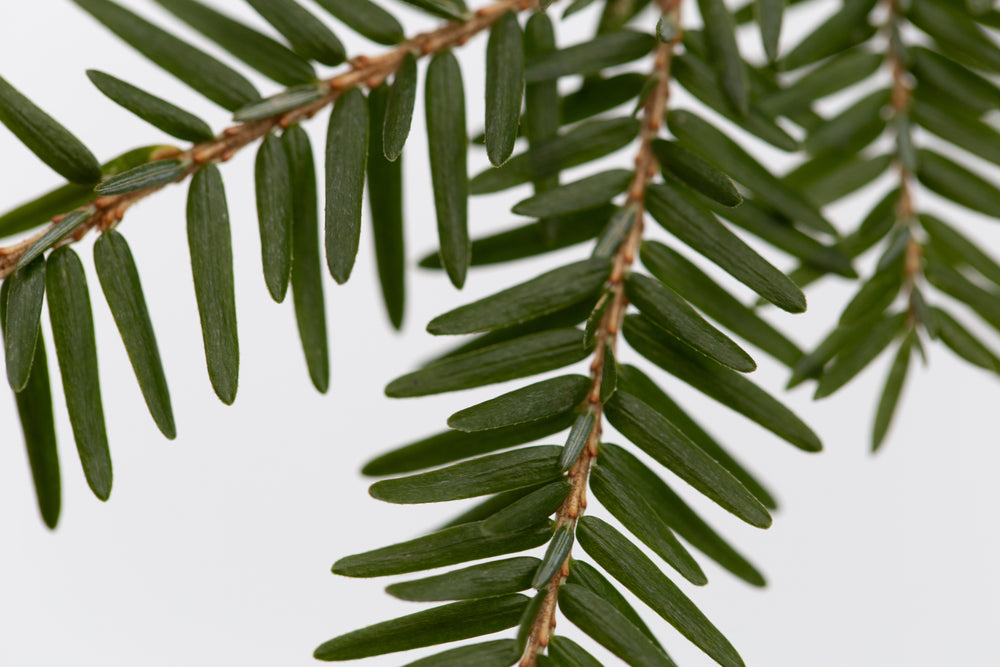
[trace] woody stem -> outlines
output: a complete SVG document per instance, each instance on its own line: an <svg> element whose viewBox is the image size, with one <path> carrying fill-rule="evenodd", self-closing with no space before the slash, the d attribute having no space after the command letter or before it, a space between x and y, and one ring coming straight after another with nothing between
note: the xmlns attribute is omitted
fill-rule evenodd
<svg viewBox="0 0 1000 667"><path fill-rule="evenodd" d="M591 386L587 401L595 416L595 421L586 445L568 473L572 486L566 499L556 514L555 527L576 523L586 507L586 492L591 466L597 455L602 431L603 407L600 399L605 349L615 350L628 302L623 285L642 240L645 194L658 166L652 150L652 142L658 135L661 128L669 95L670 66L673 52L681 37L678 29L670 42L658 44L652 75L657 83L643 105L640 144L636 157L632 181L627 192L626 205L636 209L635 222L615 253L609 283L612 301L606 310L595 336L596 348L590 367ZM569 556L550 581L535 619L520 663L520 667L536 667L538 654L548 645L550 634L555 625L555 615L560 588L569 576ZM660 0L659 5L664 14L676 17L682 0Z"/></svg>

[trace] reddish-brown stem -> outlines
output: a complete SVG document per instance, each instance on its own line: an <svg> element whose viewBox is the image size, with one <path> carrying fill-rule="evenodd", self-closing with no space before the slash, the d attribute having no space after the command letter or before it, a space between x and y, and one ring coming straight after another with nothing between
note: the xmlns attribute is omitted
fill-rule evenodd
<svg viewBox="0 0 1000 667"><path fill-rule="evenodd" d="M891 42L891 36L888 51L888 62L891 70L893 81L891 96L891 104L894 118L898 119L908 114L911 101L912 93L905 64L901 60L898 51ZM911 189L912 174L901 156L897 156L897 169L899 174L900 188L900 194L897 209L897 216L900 221L906 223L912 218L914 212ZM891 12L890 25L894 24L896 20L896 0L889 0Z"/></svg>
<svg viewBox="0 0 1000 667"><path fill-rule="evenodd" d="M270 118L240 123L227 128L212 141L195 145L173 157L191 162L178 181L184 180L206 163L227 161L238 152L278 127L285 127L311 117L334 102L343 91L359 86L373 87L378 85L396 72L407 54L412 53L418 58L464 44L470 38L489 27L507 11L524 11L538 7L540 0L499 0L476 11L472 17L463 22L450 22L435 30L417 35L389 51L373 57L357 56L350 61L348 70L328 80L328 93L320 99ZM94 214L62 243L79 241L92 229L105 230L120 220L131 206L161 188L157 187L114 196L101 197L88 206L94 206ZM21 257L50 227L46 227L23 241L0 249L0 280L12 273Z"/></svg>
<svg viewBox="0 0 1000 667"><path fill-rule="evenodd" d="M887 0L889 15L886 23L889 28L887 58L893 80L891 103L894 119L898 120L908 115L912 100L912 90L909 73L900 51L902 45L893 43L899 31L894 30L900 20L901 12L898 0ZM905 252L903 271L903 285L909 292L908 323L912 328L916 323L917 313L913 295L915 287L922 270L923 248L918 238L911 233ZM913 227L915 218L915 209L913 189L914 176L901 153L896 160L899 182L899 196L896 207L897 225ZM909 127L897 124L897 132L909 132Z"/></svg>
<svg viewBox="0 0 1000 667"><path fill-rule="evenodd" d="M609 283L613 300L606 310L595 336L595 352L590 366L591 388L587 399L593 408L596 419L586 446L568 473L572 486L568 496L556 515L556 527L576 522L586 507L586 492L591 465L597 454L602 432L603 408L600 398L605 350L608 345L615 351L627 305L624 283L642 239L646 189L656 172L657 162L652 150L652 141L658 136L664 117L669 91L670 67L673 51L680 39L680 30L669 43L660 43L655 52L655 64L651 76L657 79L656 85L644 103L642 128L632 181L628 190L626 205L636 207L636 219L627 236L615 253ZM536 667L538 654L548 645L550 634L554 627L559 589L569 575L569 557L551 580L535 619L520 663L521 667ZM678 12L682 0L659 0L659 5L664 14Z"/></svg>

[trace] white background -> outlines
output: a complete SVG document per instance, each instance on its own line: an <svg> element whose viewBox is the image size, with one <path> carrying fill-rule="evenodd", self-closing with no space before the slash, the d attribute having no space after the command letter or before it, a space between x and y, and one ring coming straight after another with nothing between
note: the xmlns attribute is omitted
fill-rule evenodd
<svg viewBox="0 0 1000 667"><path fill-rule="evenodd" d="M412 270L405 331L391 333L378 296L370 234L366 228L357 267L348 287L326 283L332 354L332 390L323 397L311 388L299 348L290 301L272 304L262 281L252 190L252 150L224 166L234 237L242 365L238 400L230 409L217 402L207 380L185 242L182 186L169 188L131 210L122 228L138 261L171 387L180 437L165 442L149 418L90 265L91 238L76 247L88 266L97 328L104 399L115 469L114 491L106 505L93 498L83 480L62 401L56 398L63 485L63 511L58 530L50 533L38 518L12 397L0 391L0 664L11 667L170 665L310 665L312 648L336 634L420 608L385 596L382 581L341 579L328 571L335 558L415 535L454 513L454 507L396 507L371 500L358 470L373 454L442 428L447 414L499 392L497 388L411 401L390 401L381 395L384 384L442 346L422 329L432 315L555 265L557 257L471 273L465 292L457 295L442 276ZM705 516L768 574L767 590L752 589L705 561L711 584L700 590L681 584L754 667L996 665L995 632L1000 625L1000 540L996 530L997 488L996 379L957 361L939 345L932 344L932 366L912 373L889 442L877 457L868 455L871 420L889 359L885 357L835 397L814 404L806 387L783 397L824 438L825 453L808 456L674 381L656 374L710 430L775 489L782 507L771 530L756 531L695 497ZM0 73L78 135L103 160L140 144L172 141L101 96L84 77L86 67L108 71L180 104L222 129L228 116L144 60L65 0L5 3L0 28ZM433 220L420 109L406 154L408 263L433 247ZM6 208L57 184L57 177L0 128L0 207ZM767 314L805 347L813 345L849 296L848 286L829 280L810 290L807 315ZM481 122L483 39L462 50L471 126ZM473 235L511 224L506 210L517 194L472 201ZM680 665L707 665L711 662L651 613L646 616ZM841 230L855 226L877 192L854 198L830 211ZM994 248L1000 240L993 222L954 210L951 219ZM779 394L788 374L757 351L759 384ZM189 37L193 35L147 0L123 3ZM578 41L594 23L589 12L560 27L562 44ZM268 30L242 2L213 2ZM381 49L339 28L353 54ZM325 115L309 126L320 155ZM414 657L394 655L365 663L396 666ZM400 9L409 25L435 25ZM278 87L250 74L266 95ZM625 150L608 161L620 166L631 157ZM578 247L559 256L567 261L587 251Z"/></svg>

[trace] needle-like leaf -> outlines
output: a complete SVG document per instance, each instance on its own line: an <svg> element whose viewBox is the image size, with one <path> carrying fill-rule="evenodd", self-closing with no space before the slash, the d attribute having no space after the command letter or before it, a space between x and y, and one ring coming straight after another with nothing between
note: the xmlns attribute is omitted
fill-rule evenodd
<svg viewBox="0 0 1000 667"><path fill-rule="evenodd" d="M883 89L874 92L862 98L830 120L818 126L811 131L804 142L804 149L813 154L820 154L824 152L833 152L845 155L855 155L865 148L881 134L887 125L886 119L881 114L882 110L890 101L890 92ZM816 202L816 194L811 196Z"/></svg>
<svg viewBox="0 0 1000 667"><path fill-rule="evenodd" d="M1000 286L1000 265L974 242L940 219L932 215L924 215L919 216L921 225L930 237L931 245L936 246L959 257L970 266L974 268L986 278Z"/></svg>
<svg viewBox="0 0 1000 667"><path fill-rule="evenodd" d="M764 49L769 61L773 63L777 61L780 37L786 0L756 0L755 7L757 20L760 27L761 38Z"/></svg>
<svg viewBox="0 0 1000 667"><path fill-rule="evenodd" d="M963 55L974 62L978 68L990 70L994 72L1000 71L1000 54L995 41L977 24L964 7L947 2L922 1L913 2L907 17L912 23L932 37L944 51Z"/></svg>
<svg viewBox="0 0 1000 667"><path fill-rule="evenodd" d="M536 547L547 542L552 535L553 527L547 522L513 532L497 534L484 533L480 522L472 522L442 529L434 533L396 544L340 559L333 566L332 571L337 574L353 577L374 577L408 573L506 554L518 552Z"/></svg>
<svg viewBox="0 0 1000 667"><path fill-rule="evenodd" d="M215 136L209 125L199 118L175 105L115 77L97 70L87 70L87 75L91 82L105 95L110 99L154 126L170 135L186 141L203 142L212 140Z"/></svg>
<svg viewBox="0 0 1000 667"><path fill-rule="evenodd" d="M624 329L625 338L636 351L671 374L765 427L797 447L810 452L820 451L823 447L815 433L787 408L742 375L688 351L687 347L658 332L658 328L640 316L627 316Z"/></svg>
<svg viewBox="0 0 1000 667"><path fill-rule="evenodd" d="M525 322L552 313L596 295L610 271L610 263L603 259L591 259L561 267L521 284L439 316L428 324L428 331L436 335L469 333L489 331Z"/></svg>
<svg viewBox="0 0 1000 667"><path fill-rule="evenodd" d="M581 124L558 136L514 156L501 167L489 169L473 177L469 183L470 194L486 194L501 191L528 182L536 182L557 174L564 169L593 161L623 147L634 139L639 129L639 122L632 118L615 118L606 120L597 120Z"/></svg>
<svg viewBox="0 0 1000 667"><path fill-rule="evenodd" d="M869 38L874 30L867 22L867 17L877 3L877 0L846 0L835 14L829 17L812 32L798 42L796 46L779 61L778 67L789 71L795 70L833 55Z"/></svg>
<svg viewBox="0 0 1000 667"><path fill-rule="evenodd" d="M294 0L247 0L249 4L279 32L286 38L294 51L308 60L314 60L330 66L337 65L345 60L346 54L343 44L327 26Z"/></svg>
<svg viewBox="0 0 1000 667"><path fill-rule="evenodd" d="M995 218L1000 217L1000 189L982 177L939 153L927 149L919 150L917 158L918 164L917 176L922 184L943 197L972 210L980 212Z"/></svg>
<svg viewBox="0 0 1000 667"><path fill-rule="evenodd" d="M649 185L647 192L647 206L652 217L674 235L725 270L779 308L794 313L805 312L806 300L800 289L787 277L733 233L710 212L703 208L680 188L667 183Z"/></svg>
<svg viewBox="0 0 1000 667"><path fill-rule="evenodd" d="M824 371L813 398L827 397L846 384L865 368L905 329L905 315L901 313L894 316L884 318L873 326L866 327L865 336L855 345L841 351L829 368Z"/></svg>
<svg viewBox="0 0 1000 667"><path fill-rule="evenodd" d="M316 81L316 75L310 63L280 43L216 10L196 0L154 0L177 17L239 59L265 76L285 86L293 86Z"/></svg>
<svg viewBox="0 0 1000 667"><path fill-rule="evenodd" d="M479 667L509 667L518 661L518 656L514 640L505 639L464 646L452 649L408 663L403 667L465 667L470 664Z"/></svg>
<svg viewBox="0 0 1000 667"><path fill-rule="evenodd" d="M576 418L565 443L560 460L560 467L561 471L567 471L575 464L583 450L589 441L596 421L596 416L591 409Z"/></svg>
<svg viewBox="0 0 1000 667"><path fill-rule="evenodd" d="M802 356L802 351L782 334L722 288L691 262L669 247L654 241L647 241L642 244L641 255L643 263L651 273L710 317L790 367Z"/></svg>
<svg viewBox="0 0 1000 667"><path fill-rule="evenodd" d="M387 396L400 398L426 395L475 387L532 375L565 366L580 360L588 354L588 350L581 344L582 332L572 328L561 328L525 336L443 359L412 373L400 377L390 383L385 389Z"/></svg>
<svg viewBox="0 0 1000 667"><path fill-rule="evenodd" d="M106 179L95 187L95 192L102 196L120 195L142 190L159 188L176 181L182 177L189 165L184 161L176 159L165 159L151 162L138 166Z"/></svg>
<svg viewBox="0 0 1000 667"><path fill-rule="evenodd" d="M749 109L747 76L735 35L735 28L731 13L723 0L697 0L705 27L705 34L710 56L716 70L719 83L733 107L742 115L746 115Z"/></svg>
<svg viewBox="0 0 1000 667"><path fill-rule="evenodd" d="M1000 162L1000 133L963 109L956 109L944 106L939 102L923 102L915 100L910 110L915 122L937 136L991 163Z"/></svg>
<svg viewBox="0 0 1000 667"><path fill-rule="evenodd" d="M750 356L734 342L707 322L682 298L661 282L638 273L632 273L626 281L626 292L630 301L651 321L694 349L714 360L741 372L750 372L756 369L756 364Z"/></svg>
<svg viewBox="0 0 1000 667"><path fill-rule="evenodd" d="M519 594L476 600L462 601L419 612L364 628L329 640L317 648L313 654L316 659L327 661L350 660L450 642L488 634L512 627L517 624L528 598Z"/></svg>
<svg viewBox="0 0 1000 667"><path fill-rule="evenodd" d="M486 530L485 522L501 512L511 507L521 500L530 496L540 489L565 482L561 480L553 483L520 488L492 495L474 504L470 508L442 526L441 529L477 522L485 533L495 533L517 531L528 525L535 525L545 520L552 512L545 515L537 514L530 515L518 513L519 516L526 517L530 520L514 522L512 515L510 527L503 530Z"/></svg>
<svg viewBox="0 0 1000 667"><path fill-rule="evenodd" d="M978 74L949 58L930 49L918 46L909 48L909 54L913 60L911 70L918 80L922 89L940 91L945 99L955 100L956 106L965 107L979 114L1000 107L1000 90L992 83Z"/></svg>
<svg viewBox="0 0 1000 667"><path fill-rule="evenodd" d="M227 404L233 403L237 393L239 365L239 347L237 330L231 237L226 197L221 174L216 166L209 165L196 172L191 182L187 203L187 232L193 278L203 336L208 372L213 387L220 400Z"/></svg>
<svg viewBox="0 0 1000 667"><path fill-rule="evenodd" d="M633 172L621 168L603 172L541 192L518 203L512 208L513 212L522 215L543 218L563 215L597 207L607 203L626 189L633 178Z"/></svg>
<svg viewBox="0 0 1000 667"><path fill-rule="evenodd" d="M876 313L881 313L893 303L902 285L903 275L901 270L891 270L903 268L894 262L891 269L877 272L873 275L871 279L864 283L842 312L838 325L849 325L857 322Z"/></svg>
<svg viewBox="0 0 1000 667"><path fill-rule="evenodd" d="M536 572L532 581L532 588L543 589L549 581L560 569L567 559L574 543L574 538L572 526L564 523L555 533L549 544L544 557Z"/></svg>
<svg viewBox="0 0 1000 667"><path fill-rule="evenodd" d="M403 41L405 34L402 27L394 17L370 0L315 0L332 15L360 34L378 43L390 45Z"/></svg>
<svg viewBox="0 0 1000 667"><path fill-rule="evenodd" d="M995 373L1000 373L1000 357L977 338L964 326L946 311L940 308L931 308L940 340L955 353L970 363Z"/></svg>
<svg viewBox="0 0 1000 667"><path fill-rule="evenodd" d="M56 250L49 256L45 276L50 321L66 399L66 403L79 455L88 484L96 496L104 502L109 498L112 485L112 467L105 424L98 372L96 345L92 312L83 266L78 256L68 246Z"/></svg>
<svg viewBox="0 0 1000 667"><path fill-rule="evenodd" d="M390 321L397 330L402 326L405 302L405 251L403 221L403 173L401 160L389 161L384 154L384 119L386 115L388 99L391 95L389 88L384 84L371 90L369 94L369 108L370 128L367 167L367 183L378 272L384 301Z"/></svg>
<svg viewBox="0 0 1000 667"><path fill-rule="evenodd" d="M464 0L400 0L403 2L434 16L450 20L459 21L467 20L469 12Z"/></svg>
<svg viewBox="0 0 1000 667"><path fill-rule="evenodd" d="M793 221L817 231L836 236L836 231L832 226L802 194L788 187L770 173L737 144L707 122L688 111L675 110L668 113L668 123L671 130L688 148L698 153L736 180L751 190L756 198L772 206Z"/></svg>
<svg viewBox="0 0 1000 667"><path fill-rule="evenodd" d="M765 507L734 477L665 418L639 399L619 390L605 406L605 411L611 425L647 453L709 498L751 525L764 528L771 524L771 518Z"/></svg>
<svg viewBox="0 0 1000 667"><path fill-rule="evenodd" d="M939 289L967 305L981 317L995 328L1000 331L1000 304L997 303L996 292L978 285L960 272L937 261L928 263L925 273L928 281Z"/></svg>
<svg viewBox="0 0 1000 667"><path fill-rule="evenodd" d="M797 80L794 84L777 89L764 97L759 103L766 112L773 115L790 115L808 110L813 103L820 99L839 92L864 80L879 69L885 57L881 54L873 53L863 47L847 51L822 64Z"/></svg>
<svg viewBox="0 0 1000 667"><path fill-rule="evenodd" d="M769 509L777 509L777 504L772 494L726 450L696 422L689 416L687 411L666 394L654 381L633 365L626 364L621 366L619 371L621 388L628 393L638 398L651 407L682 431L688 437L731 473Z"/></svg>
<svg viewBox="0 0 1000 667"><path fill-rule="evenodd" d="M639 667L676 667L674 663L664 651L653 643L609 602L586 588L572 584L566 584L560 589L559 608L571 622L623 660L627 664Z"/></svg>
<svg viewBox="0 0 1000 667"><path fill-rule="evenodd" d="M626 479L602 466L594 466L589 483L594 495L609 512L637 537L689 581L697 586L706 584L708 579L694 558L680 542L658 511L646 498L637 494Z"/></svg>
<svg viewBox="0 0 1000 667"><path fill-rule="evenodd" d="M410 130L415 103L418 71L416 59L412 53L407 53L397 71L386 103L383 125L383 152L387 159L394 161L400 156Z"/></svg>
<svg viewBox="0 0 1000 667"><path fill-rule="evenodd" d="M442 262L452 283L460 289L464 284L471 255L468 231L468 205L469 183L467 172L467 137L463 83L458 61L450 51L444 51L434 56L428 68L425 87L428 145Z"/></svg>
<svg viewBox="0 0 1000 667"><path fill-rule="evenodd" d="M528 140L530 146L534 147L557 136L561 122L561 109L562 101L558 87L558 80L549 80L526 85L524 93L524 116L519 128ZM557 49L554 26L550 15L544 12L534 12L526 23L524 37L524 56L528 59L553 52ZM555 174L534 182L535 192L542 192L559 184L559 176ZM473 253L475 261L475 247Z"/></svg>
<svg viewBox="0 0 1000 667"><path fill-rule="evenodd" d="M612 204L579 212L537 221L473 240L471 266L480 266L508 262L547 253L594 239L607 225L616 208ZM419 265L423 268L442 268L439 253L432 253L421 259Z"/></svg>
<svg viewBox="0 0 1000 667"><path fill-rule="evenodd" d="M365 465L361 472L366 475L379 476L411 472L531 442L568 429L574 419L571 413L541 422L534 422L501 429L470 433L451 430L428 437L392 450L375 458Z"/></svg>
<svg viewBox="0 0 1000 667"><path fill-rule="evenodd" d="M40 321L45 289L45 259L37 258L24 267L14 272L3 284L7 295L2 323L5 341L5 354L8 382L14 392L20 392L25 388L29 381L40 332Z"/></svg>
<svg viewBox="0 0 1000 667"><path fill-rule="evenodd" d="M65 128L33 103L0 76L0 122L7 126L24 145L50 167L73 183L90 184L101 180L101 165L85 145Z"/></svg>
<svg viewBox="0 0 1000 667"><path fill-rule="evenodd" d="M551 639L549 650L549 654L556 663L556 667L603 667L601 663L584 649L568 638L561 636L556 636Z"/></svg>
<svg viewBox="0 0 1000 667"><path fill-rule="evenodd" d="M630 486L632 495L645 499L656 511L657 515L681 537L736 576L755 586L765 586L765 580L762 574L709 526L654 472L628 451L614 445L603 444L600 451L600 466L605 467Z"/></svg>
<svg viewBox="0 0 1000 667"><path fill-rule="evenodd" d="M237 109L233 115L233 120L237 122L246 122L265 119L305 106L324 97L329 92L329 84L318 82L291 87L279 93L243 106Z"/></svg>
<svg viewBox="0 0 1000 667"><path fill-rule="evenodd" d="M627 30L600 35L587 42L581 43L546 54L533 57L526 63L525 78L527 82L534 83L574 74L593 74L613 66L637 60L651 53L656 44L656 39L648 34Z"/></svg>
<svg viewBox="0 0 1000 667"><path fill-rule="evenodd" d="M330 118L326 147L326 251L329 270L336 281L341 284L347 281L353 268L359 247L363 201L363 194L367 160L369 133L368 105L363 93L355 88L346 92L338 99Z"/></svg>
<svg viewBox="0 0 1000 667"><path fill-rule="evenodd" d="M198 92L222 107L232 111L259 99L260 95L250 82L233 70L207 54L186 43L120 6L110 0L72 0L80 7L135 49Z"/></svg>
<svg viewBox="0 0 1000 667"><path fill-rule="evenodd" d="M652 142L653 151L665 175L671 175L708 197L728 207L737 207L742 203L743 199L729 178L695 153L689 150L678 142L657 139Z"/></svg>
<svg viewBox="0 0 1000 667"><path fill-rule="evenodd" d="M491 162L498 166L506 161L513 151L518 130L524 86L524 52L523 35L516 14L510 10L498 19L491 30L487 48L486 77L485 136L487 152Z"/></svg>
<svg viewBox="0 0 1000 667"><path fill-rule="evenodd" d="M566 375L530 385L457 412L447 419L449 426L467 432L481 431L549 420L573 410L584 400L590 388L590 378L578 375Z"/></svg>
<svg viewBox="0 0 1000 667"><path fill-rule="evenodd" d="M325 393L329 385L329 358L325 306L322 281L323 275L319 246L319 228L315 165L308 135L300 126L296 125L283 132L282 141L286 154L290 177L292 212L292 249L291 286L298 330L311 380L318 391Z"/></svg>
<svg viewBox="0 0 1000 667"><path fill-rule="evenodd" d="M745 130L784 151L796 151L799 147L798 141L779 125L775 121L773 116L762 109L757 101L751 101L747 115L742 116L735 110L725 95L716 84L716 76L710 64L692 51L673 58L671 66L672 77L701 102ZM686 31L685 36L685 45L693 44L692 31Z"/></svg>
<svg viewBox="0 0 1000 667"><path fill-rule="evenodd" d="M916 335L911 332L904 340L898 350L886 380L879 402L873 427L872 450L877 451L882 444L891 424L901 394L908 370Z"/></svg>
<svg viewBox="0 0 1000 667"><path fill-rule="evenodd" d="M255 188L265 283L272 298L277 302L283 301L289 282L292 262L293 204L288 160L281 140L275 134L269 134L261 143L256 157L255 170Z"/></svg>
<svg viewBox="0 0 1000 667"><path fill-rule="evenodd" d="M525 607L519 620L517 633L514 645L514 658L520 657L524 652L528 641L533 631L537 617L544 601L546 600L548 591L547 587L542 587L535 594L529 603Z"/></svg>
<svg viewBox="0 0 1000 667"><path fill-rule="evenodd" d="M39 329L32 367L33 371L24 387L14 394L34 484L37 502L42 518L49 528L54 529L58 522L61 506L61 492L60 469L57 448L47 356L42 335ZM10 280L0 285L0 327L6 339L9 333L7 328Z"/></svg>
<svg viewBox="0 0 1000 667"><path fill-rule="evenodd" d="M699 199L719 216L746 230L775 247L801 260L809 267L853 279L858 277L849 257L837 244L826 245L791 224L782 216L752 200L746 200L737 207L725 207L703 197ZM891 155L879 156L879 161L871 173L875 175L881 174L891 162ZM822 183L804 182L800 187L812 189L819 197ZM865 171L865 166L852 161L844 168Z"/></svg>
<svg viewBox="0 0 1000 667"><path fill-rule="evenodd" d="M569 482L562 478L557 481L550 483L530 492L494 513L483 521L482 526L485 533L495 534L513 531L523 526L535 525L549 517L561 507L572 487Z"/></svg>
<svg viewBox="0 0 1000 667"><path fill-rule="evenodd" d="M592 516L585 516L580 520L577 530L577 539L586 552L603 568L686 637L720 664L726 667L743 667L744 663L734 648L690 600L635 546L610 525Z"/></svg>
<svg viewBox="0 0 1000 667"><path fill-rule="evenodd" d="M654 644L662 647L659 641L632 606L612 582L593 566L586 562L575 559L570 562L570 574L565 583L579 585L590 590L609 602ZM579 655L575 657L579 663L587 667L592 664L583 660L583 656Z"/></svg>
<svg viewBox="0 0 1000 667"><path fill-rule="evenodd" d="M481 564L421 579L393 584L386 588L386 592L402 600L417 601L443 601L473 599L514 593L526 590L531 587L532 578L540 563L539 559L531 557L515 557Z"/></svg>
<svg viewBox="0 0 1000 667"><path fill-rule="evenodd" d="M0 236L6 237L28 230L50 221L56 217L85 206L97 198L92 185L83 185L68 183L0 215ZM101 165L103 176L112 176L145 163L166 153L176 153L176 148L169 146L153 145L132 149Z"/></svg>
<svg viewBox="0 0 1000 667"><path fill-rule="evenodd" d="M388 502L409 504L414 503L439 502L491 494L548 482L559 476L558 461L561 448L547 445L519 449L504 453L490 455L455 464L445 468L415 475L377 482L370 487L370 494L375 498Z"/></svg>
<svg viewBox="0 0 1000 667"><path fill-rule="evenodd" d="M157 344L133 256L123 236L113 229L102 234L94 246L94 262L102 289L118 328L140 387L150 412L162 433L169 439L176 437L176 431L169 392Z"/></svg>
<svg viewBox="0 0 1000 667"><path fill-rule="evenodd" d="M47 229L43 235L29 247L19 259L17 265L18 270L25 268L37 258L76 229L90 218L93 212L91 208L71 212Z"/></svg>

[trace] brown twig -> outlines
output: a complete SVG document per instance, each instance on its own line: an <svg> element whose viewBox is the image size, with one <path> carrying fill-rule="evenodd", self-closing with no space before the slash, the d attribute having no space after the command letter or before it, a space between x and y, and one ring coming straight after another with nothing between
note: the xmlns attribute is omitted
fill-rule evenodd
<svg viewBox="0 0 1000 667"><path fill-rule="evenodd" d="M470 20L450 22L432 31L419 34L387 52L374 57L358 56L350 61L348 70L328 80L328 93L320 99L269 118L241 123L229 127L211 141L195 145L173 157L188 162L189 166L178 180L183 181L206 163L227 161L238 152L278 127L284 128L312 116L332 103L346 90L359 86L375 87L396 72L407 54L413 53L418 58L461 45L480 32L488 28L508 10L521 11L537 8L541 0L499 0L476 11ZM79 241L92 229L106 230L121 219L131 206L160 189L155 187L119 195L100 197L87 206L94 206L94 213L65 242ZM49 230L50 226L20 242L0 249L0 280L13 272L22 255Z"/></svg>
<svg viewBox="0 0 1000 667"><path fill-rule="evenodd" d="M893 83L891 94L891 103L894 119L900 119L908 114L912 99L912 92L906 65L899 50L902 46L895 43L894 28L899 18L898 0L887 0L890 12L887 24L890 28L889 43L887 51L887 60L891 71ZM897 166L901 189L897 211L898 219L908 222L913 217L912 186L912 174L908 166L901 156L897 156Z"/></svg>
<svg viewBox="0 0 1000 667"><path fill-rule="evenodd" d="M636 219L627 236L616 252L609 283L613 292L612 301L606 311L597 331L595 353L590 367L591 387L587 400L593 408L596 419L587 444L568 474L573 485L568 496L556 515L556 527L576 522L586 507L586 492L591 465L597 454L602 431L603 410L600 395L606 345L615 350L628 302L624 291L624 281L633 262L642 238L646 188L656 173L657 163L652 150L652 142L658 135L661 128L669 95L670 67L673 52L681 37L679 29L669 43L660 43L656 49L653 75L658 82L644 104L640 145L635 160L635 169L626 204L636 207ZM549 582L545 596L533 623L529 638L520 663L520 667L536 667L538 654L547 646L554 625L559 589L569 575L569 557ZM676 16L682 0L658 0L662 13Z"/></svg>
<svg viewBox="0 0 1000 667"><path fill-rule="evenodd" d="M889 30L888 40L887 59L891 72L893 83L891 95L891 102L893 117L897 121L897 133L909 132L909 126L901 126L898 121L908 115L912 102L912 87L901 44L895 43L899 32L897 28L901 15L899 0L886 0L889 14L886 24ZM917 318L917 311L913 294L922 270L923 247L918 238L911 232L905 252L903 271L903 285L909 292L908 322L911 327L915 325ZM915 219L914 190L914 175L900 151L896 158L896 164L899 182L899 196L896 208L897 224L913 228Z"/></svg>

